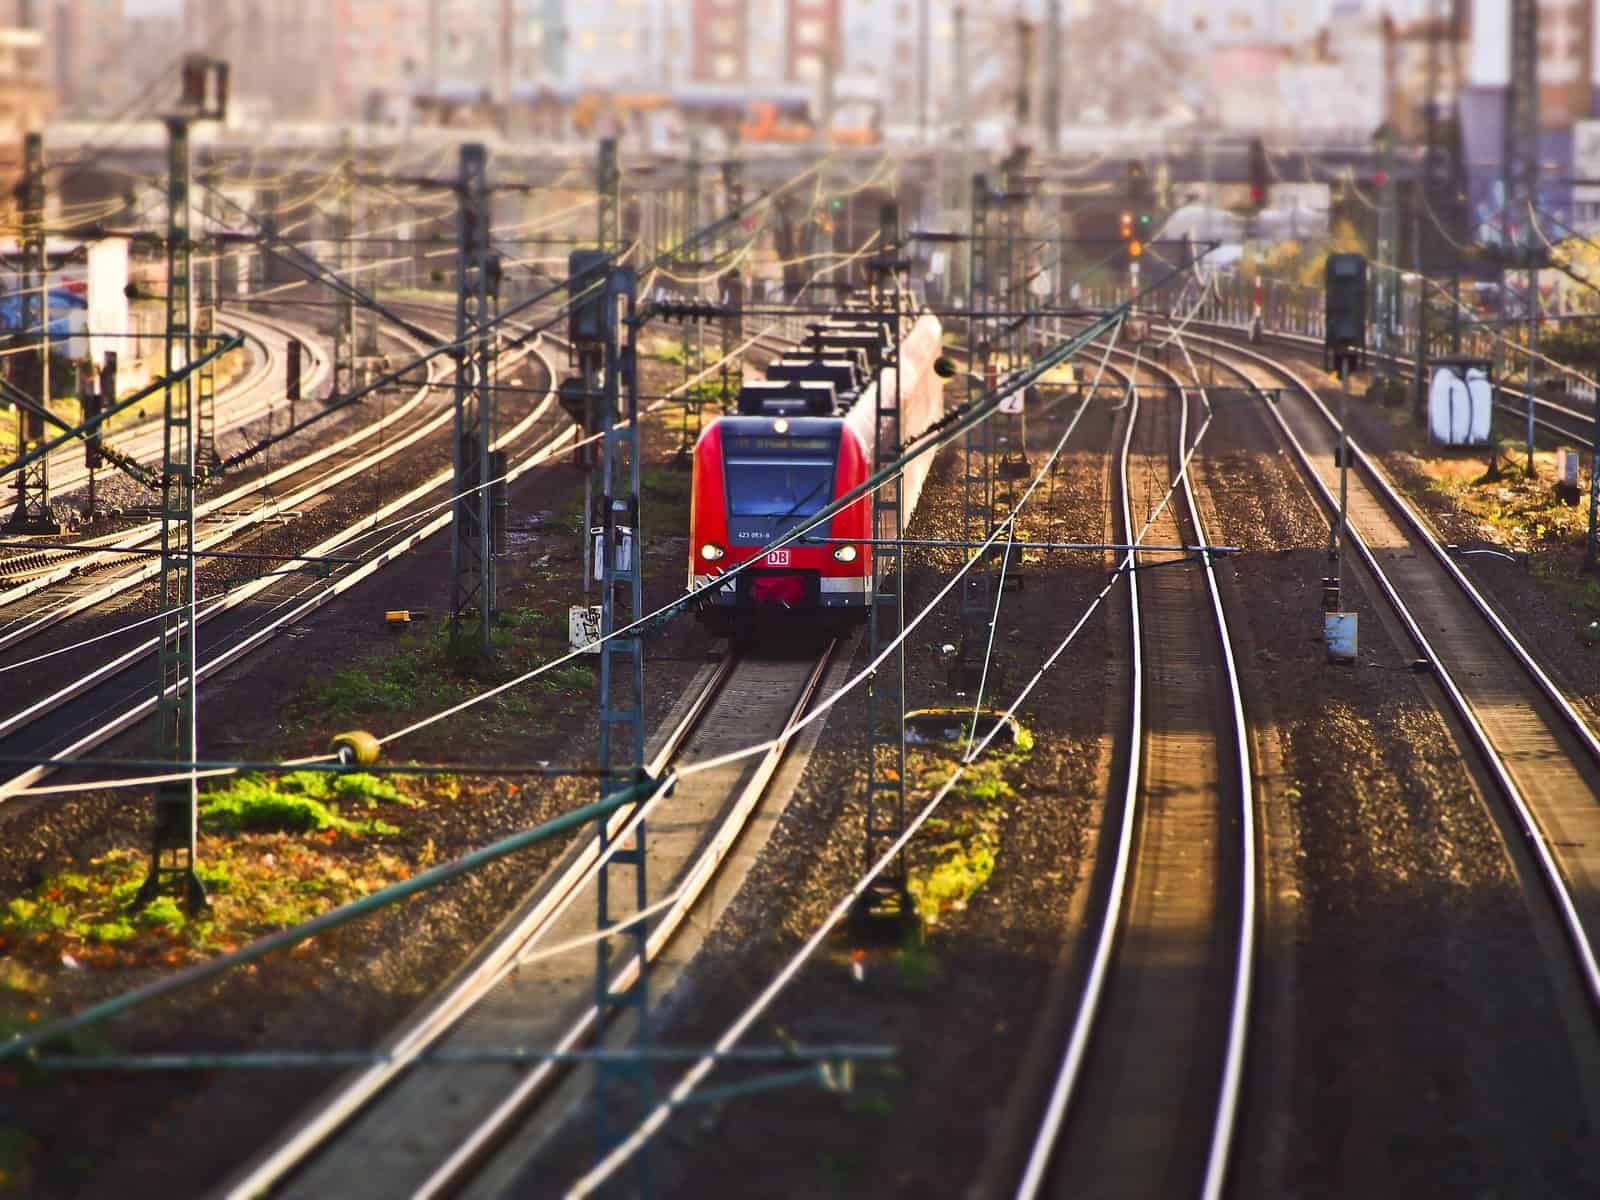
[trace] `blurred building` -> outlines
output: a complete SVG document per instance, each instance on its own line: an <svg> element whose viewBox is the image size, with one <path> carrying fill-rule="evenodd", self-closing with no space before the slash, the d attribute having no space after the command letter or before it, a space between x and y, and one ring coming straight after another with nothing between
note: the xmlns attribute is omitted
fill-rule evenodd
<svg viewBox="0 0 1600 1200"><path fill-rule="evenodd" d="M42 128L54 111L55 91L47 55L48 14L39 5L23 0L0 0L0 161L9 165L20 162L20 141L24 133Z"/></svg>
<svg viewBox="0 0 1600 1200"><path fill-rule="evenodd" d="M1192 39L1201 52L1220 46L1275 44L1280 45L1292 44L1314 36L1328 7L1328 3L1307 3L1290 0L1182 0L1157 5L1168 32ZM1070 5L1080 11L1082 6Z"/></svg>
<svg viewBox="0 0 1600 1200"><path fill-rule="evenodd" d="M51 60L62 111L69 116L109 115L126 94L128 63L123 0L54 0L51 15Z"/></svg>
<svg viewBox="0 0 1600 1200"><path fill-rule="evenodd" d="M231 64L231 102L246 116L310 119L334 115L330 103L342 48L335 34L345 9L392 8L393 4L347 0L343 5L314 0L185 0L184 13L185 40L189 48L222 58Z"/></svg>
<svg viewBox="0 0 1600 1200"><path fill-rule="evenodd" d="M821 84L828 72L837 70L841 48L840 9L843 0L789 0L786 13L784 79L790 82ZM906 0L895 0L901 8L910 8Z"/></svg>
<svg viewBox="0 0 1600 1200"><path fill-rule="evenodd" d="M842 96L870 95L877 104L884 123L911 124L919 120L920 66L925 53L932 69L933 48L924 44L924 37L931 40L935 6L928 0L842 0L838 86ZM937 7L948 10L948 3Z"/></svg>
<svg viewBox="0 0 1600 1200"><path fill-rule="evenodd" d="M382 120L403 110L407 96L425 68L425 44L418 32L426 28L427 0L345 0L338 5L329 5L328 26L324 35L334 50L328 57L326 107L329 115L341 119Z"/></svg>
<svg viewBox="0 0 1600 1200"><path fill-rule="evenodd" d="M124 19L122 53L125 61L122 78L123 92L115 106L120 112L145 95L155 95L161 80L169 75L177 49L186 46L182 12L175 8L171 10L143 10L126 12Z"/></svg>
<svg viewBox="0 0 1600 1200"><path fill-rule="evenodd" d="M750 32L750 6L747 0L694 0L693 19L690 26L690 42L686 77L697 82L729 84L747 79L749 72L748 44Z"/></svg>

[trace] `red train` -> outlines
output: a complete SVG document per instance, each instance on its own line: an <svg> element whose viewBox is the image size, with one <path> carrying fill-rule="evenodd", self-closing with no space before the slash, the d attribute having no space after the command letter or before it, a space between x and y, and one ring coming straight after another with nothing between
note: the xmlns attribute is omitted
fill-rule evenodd
<svg viewBox="0 0 1600 1200"><path fill-rule="evenodd" d="M800 611L817 625L863 619L868 611L873 568L871 497L862 497L792 544L769 552L763 548L863 482L872 473L874 416L880 396L894 394L895 374L882 366L892 329L879 317L845 311L814 327L804 346L768 367L766 381L745 385L739 396L739 414L714 419L701 434L694 453L688 575L691 588L703 587L745 562L758 562L703 597L699 607L701 619L720 632L739 632L764 614ZM942 329L936 317L906 318L901 332L901 440L909 441L944 415L942 381L932 368L941 348ZM904 475L901 500L906 521L914 509L933 456L916 458ZM893 536L892 515L885 513L877 536Z"/></svg>

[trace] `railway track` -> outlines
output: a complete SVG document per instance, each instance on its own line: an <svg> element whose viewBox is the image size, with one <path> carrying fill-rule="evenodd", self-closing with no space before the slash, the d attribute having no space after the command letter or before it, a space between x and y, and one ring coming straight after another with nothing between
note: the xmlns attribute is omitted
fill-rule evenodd
<svg viewBox="0 0 1600 1200"><path fill-rule="evenodd" d="M1077 1011L1021 1176L1017 1195L1221 1194L1232 1144L1248 1024L1256 887L1254 815L1245 717L1226 619L1211 564L1174 568L1171 553L1140 552L1128 577L1130 604L1131 713L1120 803L1102 827L1116 837L1101 854L1107 870L1103 905ZM1145 368L1175 388L1167 397L1132 399L1119 461L1121 536L1168 545L1203 542L1206 534L1191 491L1186 458L1195 436L1190 394L1170 374Z"/></svg>
<svg viewBox="0 0 1600 1200"><path fill-rule="evenodd" d="M85 538L67 548L19 549L0 555L0 611L20 612L19 604L59 585L68 584L78 575L102 569L119 562L103 548L121 545L149 545L159 534L159 522L148 522ZM258 499L258 493L293 475L293 463L226 492L197 502L197 518L217 520L231 508ZM256 382L250 399L233 407L222 424L224 429L238 427L272 412L282 400L269 377ZM160 455L160 427L152 430L145 427L136 437L118 440L118 448L129 455L149 460ZM313 352L307 386L316 386L331 368L325 359ZM10 643L7 638L15 638L18 618L13 615L11 623L0 633L0 650ZM88 472L79 465L79 480L86 480ZM59 544L61 537L39 540Z"/></svg>
<svg viewBox="0 0 1600 1200"><path fill-rule="evenodd" d="M229 313L219 316L219 324L244 334L257 353L250 374L234 381L216 394L217 434L223 434L260 419L282 402L281 387L272 381L281 359L280 346L297 337L307 350L303 379L308 390L319 386L326 378L332 366L307 331L284 321ZM50 455L51 493L57 498L68 496L87 484L89 474L79 445L71 443ZM160 420L142 420L114 433L115 449L143 462L160 456L162 432ZM9 564L17 556L9 553L0 558L0 581L14 574ZM102 478L112 469L106 468L100 471Z"/></svg>
<svg viewBox="0 0 1600 1200"><path fill-rule="evenodd" d="M225 648L199 667L202 679L232 662L329 599L355 585L397 555L449 523L448 511L405 529L405 513L440 508L434 493L447 491L451 473L445 469L313 546L295 549L310 558L338 554L352 536L387 531L383 541L364 546L361 567L345 568L329 587L292 588L267 575L202 601L198 620L204 625L223 617L226 628L217 639ZM453 417L449 408L429 413L425 402L429 391L448 373L432 371L428 382L392 413L229 494L205 502L203 514L222 514L223 520L196 539L200 550L223 546L289 511L314 508L338 488L380 466L388 457L444 429ZM0 750L34 758L51 738L35 730L40 720L103 689L155 649L155 639L128 625L112 647L105 643L115 632L56 647L41 683L13 678L16 708L0 717ZM44 596L0 631L0 651L15 647L72 616L85 613L150 581L160 570L153 556L123 556L102 549L69 568L79 585L60 595ZM126 728L152 707L154 702L132 703L138 689L123 686L116 700L90 715L68 714L57 722L56 756L77 755ZM508 482L551 458L576 435L568 425L524 454L517 450L555 409L553 389L546 387L542 401L495 442L514 456ZM529 356L537 358L548 380L556 378L556 366L537 346L513 351L505 365ZM229 511L259 489L293 487L293 491L242 511ZM32 770L0 784L0 802L43 777ZM160 527L151 524L139 536L127 531L111 536L120 541L156 537ZM115 578L96 581L95 570L115 568ZM401 418L414 421L404 433L388 428ZM309 467L317 472L309 481L300 477ZM648 407L652 412L666 403L660 399ZM79 737L63 743L63 731ZM543 343L563 344L546 334ZM72 661L84 664L68 674Z"/></svg>
<svg viewBox="0 0 1600 1200"><path fill-rule="evenodd" d="M1573 983L1595 1014L1600 1011L1600 797L1600 738L1467 577L1374 461L1352 439L1349 543L1439 685L1500 805L1499 817L1525 885L1548 902L1531 905L1554 933L1553 944L1565 946ZM1189 338L1205 346L1204 353L1251 387L1283 387L1279 403L1265 406L1296 462L1329 512L1335 511L1337 422L1307 382L1286 365L1214 338Z"/></svg>
<svg viewBox="0 0 1600 1200"><path fill-rule="evenodd" d="M1545 397L1534 396L1534 428L1553 438L1558 445L1572 445L1592 450L1596 415ZM1298 356L1302 356L1319 371L1323 344L1320 339L1292 332L1267 330L1263 334L1263 341L1283 347ZM1496 387L1496 408L1519 422L1526 422L1529 393L1502 383ZM1191 327L1202 327L1226 335L1243 336L1247 331L1222 321L1191 321ZM1414 378L1414 358L1386 354L1381 357L1405 378ZM1376 358L1377 354L1369 349L1369 356Z"/></svg>
<svg viewBox="0 0 1600 1200"><path fill-rule="evenodd" d="M449 413L428 412L429 390L443 375L432 370L427 383L391 411L381 412L377 419L323 446L312 448L279 468L270 467L229 491L196 502L197 549L215 550L254 528L284 519L298 508L312 504L336 487L443 427ZM0 631L0 650L7 649L61 620L92 607L159 574L159 564L146 555L117 553L122 547L147 548L158 544L161 523L155 520L83 540L82 548L26 552L0 562L0 584L13 583L0 594L0 609L11 619ZM18 573L18 562L39 556L47 560ZM117 570L116 580L95 584L89 577Z"/></svg>
<svg viewBox="0 0 1600 1200"><path fill-rule="evenodd" d="M552 1130L556 1116L541 1117L540 1105L570 1072L557 1064L485 1066L421 1062L429 1052L485 1052L524 1045L570 1052L605 1036L593 997L594 889L601 861L598 836L586 836L574 844L498 931L427 1006L382 1045L383 1062L344 1077L313 1109L223 1188L226 1196L449 1196L486 1171L508 1182ZM610 840L626 840L635 821L650 820L648 952L657 960L672 947L673 963L652 973L654 990L681 964L676 942L691 916L698 928L713 883L724 900L738 885L722 886L725 865L761 805L789 743L788 733L810 705L834 657L831 643L817 655L757 658L728 656L702 674L654 739L649 770L660 778L680 759L703 760L771 737L776 742L765 755L696 774L609 818ZM626 989L633 976L619 970L613 986Z"/></svg>
<svg viewBox="0 0 1600 1200"><path fill-rule="evenodd" d="M448 524L452 516L447 500L453 473L448 468L436 472L312 546L295 548L309 557L338 555L357 536L370 535L361 545L358 566L344 566L325 583L270 572L221 595L202 599L197 619L201 629L197 675L201 680L230 665ZM145 695L152 666L143 671L158 642L141 626L120 626L106 640L69 643L62 654L33 666L11 689L18 706L0 719L0 752L17 757L39 757L47 748L54 757L79 757L140 720L154 708L155 697ZM568 424L541 441L536 432L556 403L547 387L545 399L495 441L511 458L508 481L552 459L575 435ZM0 781L0 804L49 773L41 766ZM395 449L392 442L331 473L350 478ZM550 379L555 368L533 351Z"/></svg>

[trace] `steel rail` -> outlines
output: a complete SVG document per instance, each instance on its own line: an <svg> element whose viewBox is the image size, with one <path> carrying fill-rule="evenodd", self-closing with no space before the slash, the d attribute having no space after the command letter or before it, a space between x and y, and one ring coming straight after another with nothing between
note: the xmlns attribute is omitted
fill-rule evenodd
<svg viewBox="0 0 1600 1200"><path fill-rule="evenodd" d="M0 719L0 737L8 736L124 670L157 647L157 638L149 638L19 711ZM417 502L450 478L450 472L443 472L313 547L308 555L330 554L354 536ZM197 624L203 624L243 604L273 584L273 576L263 576L212 600L197 613ZM355 570L339 576L335 586L315 607L333 595L340 594L361 579L365 579L377 565L386 565L395 555L393 545ZM446 511L395 544L407 549L449 523L452 515ZM522 433L543 417L547 407L542 405L506 434L497 445ZM569 427L539 449L538 464L571 438L573 433ZM0 802L13 790L9 782L0 785ZM203 667L201 677L210 674L220 663ZM507 482L521 474L508 471ZM296 612L310 611L303 606Z"/></svg>
<svg viewBox="0 0 1600 1200"><path fill-rule="evenodd" d="M1220 739L1217 748L1219 769L1226 755L1232 755L1237 791L1240 866L1238 931L1221 1072L1201 1191L1206 1200L1220 1200L1225 1187L1237 1125L1245 1057L1249 1039L1257 915L1257 870L1253 778L1241 685L1229 627L1212 556L1201 555L1216 639L1224 670L1232 739L1225 749ZM1062 1126L1069 1115L1083 1056L1075 1025L1074 1036L1017 1194L1026 1200L1038 1195L1051 1169ZM1178 448L1181 470L1177 484L1198 542L1208 544L1208 535L1194 492L1189 460L1189 406L1185 400L1179 414ZM1204 386L1185 387L1174 372L1117 347L1110 352L1167 378L1182 398L1195 391L1209 408ZM1129 448L1138 408L1137 392L1121 457L1121 473L1127 481ZM1129 507L1130 487L1124 482L1122 502L1125 529L1131 539L1133 529ZM1135 586L1132 604L1135 634L1141 634L1136 578L1130 571L1130 583ZM1125 885L1116 888L1118 920ZM1096 981L1091 971L1091 981L1103 988L1104 974ZM1130 787L1135 785L1140 772L1130 775ZM1066 1079L1069 1062L1073 1075Z"/></svg>
<svg viewBox="0 0 1600 1200"><path fill-rule="evenodd" d="M558 914L600 865L598 839L592 839L558 868L555 876L524 903L431 1000L385 1040L381 1049L389 1058L341 1081L267 1150L225 1184L221 1194L229 1196L261 1196L296 1170L443 1036L467 1012L482 999L530 944L549 930ZM736 663L731 653L720 662L648 766L657 776L691 734ZM614 843L638 805L613 813L607 822L607 835Z"/></svg>
<svg viewBox="0 0 1600 1200"><path fill-rule="evenodd" d="M321 462L383 432L390 425L406 417L426 399L432 379L391 413L325 446L308 450L305 454L228 492L197 503L197 521L257 495L277 483L302 473ZM0 609L75 575L118 562L116 550L104 548L112 544L149 542L159 536L159 522L148 522L141 526L84 540L82 550L60 551L60 558L67 560L56 571L0 593ZM54 624L160 572L159 568L119 580L90 594L91 598L77 598L40 614L22 617L0 635L0 651ZM271 518L289 502L275 497L272 506L265 505L233 519L232 523L208 536L203 545L214 545L235 533ZM304 495L295 497L295 503L304 502ZM0 560L0 576L7 565Z"/></svg>
<svg viewBox="0 0 1600 1200"><path fill-rule="evenodd" d="M1031 1200L1038 1195L1050 1167L1075 1091L1099 1011L1118 938L1132 856L1144 741L1143 710L1143 642L1139 613L1139 583L1137 571L1128 571L1129 605L1130 690L1128 751L1119 830L1105 903L1085 983L1060 1066L1058 1070L1016 1193L1019 1200ZM1124 536L1132 542L1135 530L1127 481L1133 434L1139 406L1138 390L1131 390L1129 402L1131 409L1119 455L1119 476L1124 480L1120 505Z"/></svg>
<svg viewBox="0 0 1600 1200"><path fill-rule="evenodd" d="M251 528L330 492L336 486L443 428L452 417L447 407L393 441L378 445L367 454L338 465L307 482L295 492L241 514L204 536L197 544L202 550L223 544ZM380 433L411 414L424 403L437 381L451 375L451 366L434 375L393 411L324 447L317 448L232 492L197 505L197 516L203 518L262 491L281 480L298 475ZM135 558L138 566L99 587L69 598L41 613L24 617L0 634L1 651L159 575L160 565ZM73 573L84 573L98 566L111 566L134 558L108 548L90 552L88 560L77 562L41 583L48 584ZM158 526L151 523L139 529L101 536L96 542L142 543L158 536ZM536 418L551 410L555 402L552 389L533 413ZM513 363L536 353L524 346L506 354ZM555 379L553 364L539 354L540 360ZM15 593L4 593L0 601L15 597Z"/></svg>
<svg viewBox="0 0 1600 1200"><path fill-rule="evenodd" d="M1233 747L1239 790L1241 865L1240 919L1232 1005L1230 1010L1223 1082L1209 1150L1203 1194L1206 1200L1221 1200L1234 1141L1249 1031L1257 916L1257 876L1255 820L1252 766L1242 692L1229 626L1216 576L1214 555L1203 555L1203 568L1227 680L1234 735ZM1193 492L1192 481L1186 464L1183 476L1183 490L1198 542L1209 545L1209 536ZM1183 405L1183 424L1187 427L1188 404ZM1203 400L1209 405L1204 387L1196 387ZM1177 383L1177 376L1163 370Z"/></svg>
<svg viewBox="0 0 1600 1200"><path fill-rule="evenodd" d="M448 480L447 470L312 548L310 554L330 553L371 532L388 532L402 526L411 526L411 532L354 571L340 576L334 585L297 604L288 617L277 618L199 668L198 677L202 679L238 659L283 628L358 583L399 555L448 525L453 516L448 510L419 526L411 520L384 521ZM157 644L152 638L74 681L22 711L0 721L0 736L4 736L119 673ZM567 427L506 473L507 484L544 462L575 437L574 427ZM63 753L80 752L123 730L153 709L154 699L124 712L112 725L92 733ZM271 584L271 578L261 578L229 593L199 615L201 623L247 600ZM38 782L49 771L34 771L0 783L0 803ZM548 410L553 398L547 394L544 402L495 443L498 447L521 435ZM537 355L554 380L554 368L540 351L521 348L514 353ZM450 507L450 499L417 513L417 519ZM647 411L655 411L664 403L659 401ZM546 334L546 340L561 341Z"/></svg>
<svg viewBox="0 0 1600 1200"><path fill-rule="evenodd" d="M1428 662L1485 766L1509 804L1527 844L1531 846L1542 877L1557 912L1591 1005L1600 1010L1600 961L1540 822L1465 694L1441 658L1358 529L1347 524L1346 535L1411 638ZM1389 506L1418 539L1424 541L1488 622L1491 628L1547 699L1562 696L1499 618L1485 612L1487 605L1368 457L1350 440L1353 458ZM1337 500L1315 470L1308 452L1273 404L1267 406L1306 478L1331 514L1337 511ZM1309 397L1326 421L1336 429L1338 424L1309 386L1293 372L1270 359L1209 337L1210 341L1283 378ZM1595 739L1570 707L1563 703L1556 706L1576 732L1589 734L1583 741L1593 754ZM1214 353L1210 356L1248 380L1245 372Z"/></svg>
<svg viewBox="0 0 1600 1200"><path fill-rule="evenodd" d="M830 640L811 669L791 707L779 737L757 763L756 768L725 813L715 833L679 885L674 903L652 926L646 940L646 958L653 962L670 942L716 876L764 795L804 714L812 702L832 660L838 642ZM467 1140L413 1193L413 1200L427 1200L450 1195L483 1162L536 1103L542 1091L553 1082L558 1063L548 1061L534 1068ZM570 1051L589 1038L600 1035L598 1007L590 1005L556 1044L559 1051ZM632 959L614 980L613 991L624 991L638 979L637 961Z"/></svg>
<svg viewBox="0 0 1600 1200"><path fill-rule="evenodd" d="M219 420L219 432L253 419L266 411L267 405L257 405L239 412L239 401L260 391L269 384L276 357L271 344L260 332L265 329L284 337L294 337L287 326L256 317L236 318L231 315L218 320L219 326L232 327L259 350L257 364L248 376L232 382L216 396L218 408L228 407L226 426ZM69 494L86 483L89 475L77 445L66 445L50 456L51 490L53 494ZM141 420L120 430L116 447L131 456L160 451L161 421Z"/></svg>

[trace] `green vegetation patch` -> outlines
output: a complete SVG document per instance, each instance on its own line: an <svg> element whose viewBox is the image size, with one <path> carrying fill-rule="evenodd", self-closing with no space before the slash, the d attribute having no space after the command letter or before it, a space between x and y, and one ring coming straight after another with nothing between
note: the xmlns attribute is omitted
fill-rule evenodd
<svg viewBox="0 0 1600 1200"><path fill-rule="evenodd" d="M202 796L199 820L203 829L215 832L269 832L302 833L334 831L352 836L398 833L397 827L377 819L356 820L342 816L341 804L359 804L371 810L381 802L416 807L417 803L387 780L368 775L303 771L272 778L247 773L229 782L227 786Z"/></svg>
<svg viewBox="0 0 1600 1200"><path fill-rule="evenodd" d="M1005 818L1018 796L1007 775L1032 751L1034 740L1026 726L1019 726L1016 745L1002 753L993 753L968 766L944 802L940 815L930 818L925 827L929 838L913 851L908 878L908 889L924 926L936 926L946 913L963 911L974 895L990 880L996 865ZM930 749L913 755L925 787L936 791L948 781L954 769L947 756Z"/></svg>
<svg viewBox="0 0 1600 1200"><path fill-rule="evenodd" d="M0 954L9 965L0 982L0 1019L42 1006L44 1000L71 1006L73 980L82 980L87 970L184 963L229 950L266 933L303 921L411 875L410 863L384 850L340 851L340 830L333 828L296 834L272 833L201 837L198 872L209 899L209 907L192 912L172 896L162 896L137 909L133 904L148 871L148 854L131 848L118 849L48 878L27 896L13 898L0 912Z"/></svg>
<svg viewBox="0 0 1600 1200"><path fill-rule="evenodd" d="M1443 456L1424 460L1428 489L1449 498L1454 505L1477 522L1484 539L1510 549L1535 553L1551 550L1581 552L1587 527L1587 495L1581 495L1578 504L1567 503L1555 493L1555 454L1541 451L1535 455L1536 473L1531 476L1526 473L1525 453L1520 446L1502 445L1499 476L1489 476L1487 459L1476 455Z"/></svg>
<svg viewBox="0 0 1600 1200"><path fill-rule="evenodd" d="M283 715L291 728L317 733L316 749L341 728L359 727L387 728L414 714L441 710L567 651L567 612L538 606L523 606L498 612L489 636L493 654L479 657L476 629L466 632L470 653L458 657L451 652L448 621L416 626L381 651L306 680L284 704ZM593 688L592 669L582 665L542 676L533 685L504 692L489 705L463 715L458 721L477 727L487 713L519 719L515 729L525 728L526 719L547 710L546 695ZM290 828L329 827L314 807L297 795L270 827ZM296 791L322 802L348 798L342 793L327 797L311 786L287 789L280 783L278 791ZM448 738L458 726L454 722L439 727L435 735ZM259 808L266 800L252 796L252 802ZM574 525L579 519L575 509L569 516Z"/></svg>
<svg viewBox="0 0 1600 1200"><path fill-rule="evenodd" d="M672 340L662 337L656 337L646 352L647 356L662 362L678 365L684 364L686 360L686 352L684 344L678 340Z"/></svg>

